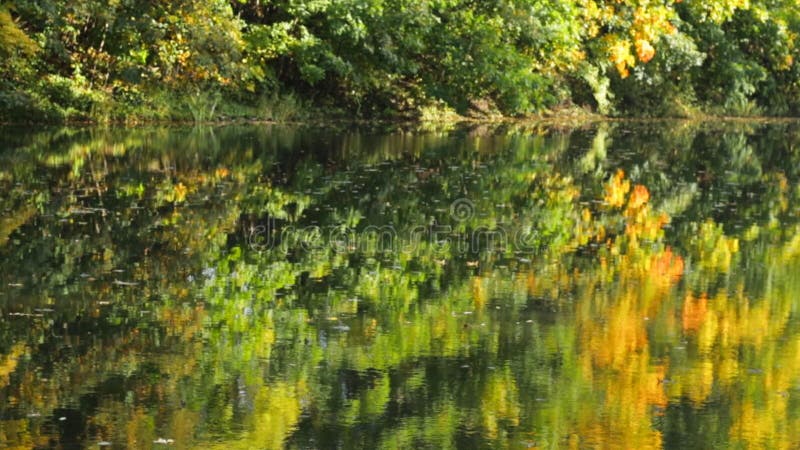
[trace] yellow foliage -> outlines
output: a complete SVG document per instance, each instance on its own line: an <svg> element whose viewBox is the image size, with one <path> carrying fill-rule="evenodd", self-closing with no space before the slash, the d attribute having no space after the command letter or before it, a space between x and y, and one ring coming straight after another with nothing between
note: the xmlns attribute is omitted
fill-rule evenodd
<svg viewBox="0 0 800 450"><path fill-rule="evenodd" d="M714 380L714 366L712 361L706 359L698 362L688 370L684 380L688 382L685 388L685 393L694 404L699 406L703 404L711 393Z"/></svg>
<svg viewBox="0 0 800 450"><path fill-rule="evenodd" d="M155 427L153 417L149 416L142 408L136 408L132 414L128 419L126 426L126 442L128 448L139 448L150 447L155 438Z"/></svg>
<svg viewBox="0 0 800 450"><path fill-rule="evenodd" d="M28 205L15 212L12 216L0 218L0 247L4 246L7 242L11 234L17 229L26 223L27 223L30 218L33 217L37 210L33 205Z"/></svg>
<svg viewBox="0 0 800 450"><path fill-rule="evenodd" d="M488 293L484 285L483 277L476 277L478 276L472 278L472 295L474 303L475 308L479 310L483 308L488 298Z"/></svg>
<svg viewBox="0 0 800 450"><path fill-rule="evenodd" d="M254 411L248 432L241 438L233 441L223 442L216 445L206 447L212 449L249 449L253 448L266 449L278 449L283 448L283 442L293 430L299 420L302 409L301 404L301 398L307 394L307 388L304 382L293 384L282 382L276 382L275 384L261 387L255 397L254 402Z"/></svg>
<svg viewBox="0 0 800 450"><path fill-rule="evenodd" d="M648 340L646 331L643 325L644 312L638 309L637 303L634 292L626 292L616 305L607 309L604 322L587 323L583 330L585 334L583 338L591 350L592 360L595 366L621 369L630 355L640 351L647 346Z"/></svg>
<svg viewBox="0 0 800 450"><path fill-rule="evenodd" d="M728 271L734 254L738 252L739 248L739 239L726 237L721 227L710 219L701 225L696 236L691 243L694 253L698 260L702 268L709 270Z"/></svg>
<svg viewBox="0 0 800 450"><path fill-rule="evenodd" d="M39 49L38 44L33 40L23 31L12 17L5 3L0 6L0 54L4 59L14 53L19 53L26 56L33 56Z"/></svg>
<svg viewBox="0 0 800 450"><path fill-rule="evenodd" d="M519 424L520 407L518 401L518 395L516 383L513 375L510 370L506 369L500 374L496 373L491 376L484 386L481 401L481 406L482 424L486 431L488 436L493 439L497 437L499 421L505 421L514 426Z"/></svg>
<svg viewBox="0 0 800 450"><path fill-rule="evenodd" d="M17 419L9 420L0 420L0 447L9 450L19 450L46 447L46 443L36 443L31 435L31 431L28 419Z"/></svg>
<svg viewBox="0 0 800 450"><path fill-rule="evenodd" d="M177 203L184 201L188 190L184 184L179 182L178 184L174 186L174 191L173 189L174 197L174 201Z"/></svg>
<svg viewBox="0 0 800 450"><path fill-rule="evenodd" d="M630 189L630 182L625 179L625 172L620 168L605 186L605 194L604 201L612 207L621 207L625 201L625 197Z"/></svg>
<svg viewBox="0 0 800 450"><path fill-rule="evenodd" d="M622 78L626 78L629 74L628 68L635 66L635 59L631 51L631 43L626 39L621 39L613 37L609 39L609 59L614 65L617 71Z"/></svg>
<svg viewBox="0 0 800 450"><path fill-rule="evenodd" d="M790 261L800 256L800 232L795 231L795 233L791 240L784 245L780 252L779 259L785 263Z"/></svg>
<svg viewBox="0 0 800 450"><path fill-rule="evenodd" d="M14 372L18 364L18 361L21 356L27 352L27 346L23 343L18 343L13 345L8 355L0 359L0 387L4 387L8 384L10 375Z"/></svg>

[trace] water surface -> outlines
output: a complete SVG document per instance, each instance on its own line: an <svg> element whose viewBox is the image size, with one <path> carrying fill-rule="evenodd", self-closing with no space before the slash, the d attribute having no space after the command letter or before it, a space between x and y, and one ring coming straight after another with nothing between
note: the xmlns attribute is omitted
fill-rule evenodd
<svg viewBox="0 0 800 450"><path fill-rule="evenodd" d="M0 447L57 448L708 448L741 447L795 448L800 446L800 178L800 127L793 123L753 124L622 123L572 129L520 126L350 130L333 128L236 126L210 128L60 129L2 128L0 142Z"/></svg>

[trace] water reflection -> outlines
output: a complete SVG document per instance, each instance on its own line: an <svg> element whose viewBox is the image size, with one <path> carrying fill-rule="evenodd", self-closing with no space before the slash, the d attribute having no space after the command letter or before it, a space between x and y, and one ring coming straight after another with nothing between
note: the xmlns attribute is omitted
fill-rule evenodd
<svg viewBox="0 0 800 450"><path fill-rule="evenodd" d="M595 447L630 448L738 446L797 447L800 416L800 322L796 313L800 290L800 128L793 124L619 124L567 129L510 126L421 130L349 130L236 126L207 129L186 128L3 130L0 168L0 447L22 447L330 448ZM383 230L391 230L398 242L385 246Z"/></svg>

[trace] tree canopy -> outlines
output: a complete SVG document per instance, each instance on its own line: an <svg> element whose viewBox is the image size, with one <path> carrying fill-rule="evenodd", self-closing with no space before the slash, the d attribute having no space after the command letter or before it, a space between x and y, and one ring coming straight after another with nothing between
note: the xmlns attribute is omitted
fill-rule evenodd
<svg viewBox="0 0 800 450"><path fill-rule="evenodd" d="M577 106L612 115L671 116L704 113L738 115L794 115L800 112L800 70L797 65L800 9L794 0L236 0L138 2L133 0L97 1L12 0L0 5L0 118L7 121L84 119L105 120L192 117L200 120L234 115L277 120L315 110L361 117L413 117L446 111L477 115L524 115Z"/></svg>

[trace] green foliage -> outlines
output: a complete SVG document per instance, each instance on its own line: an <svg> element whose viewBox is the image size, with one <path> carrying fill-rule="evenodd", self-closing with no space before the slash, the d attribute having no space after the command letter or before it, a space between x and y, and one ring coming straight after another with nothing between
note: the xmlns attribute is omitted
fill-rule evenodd
<svg viewBox="0 0 800 450"><path fill-rule="evenodd" d="M770 114L797 114L797 89L800 82L800 72L795 61L799 55L796 41L800 27L800 12L794 2L756 2L746 9L740 9L723 21L698 21L691 10L685 11L686 19L698 22L688 31L707 58L701 67L692 71L692 77L696 85L705 87L697 90L699 101L712 112L737 115Z"/></svg>
<svg viewBox="0 0 800 450"><path fill-rule="evenodd" d="M263 96L257 105L257 118L265 120L271 120L279 123L284 122L302 119L305 109L306 109L294 94L279 95L275 93L270 96Z"/></svg>
<svg viewBox="0 0 800 450"><path fill-rule="evenodd" d="M217 92L207 92L198 90L193 94L188 95L185 97L186 105L190 112L195 122L206 122L213 118L220 99L220 94Z"/></svg>
<svg viewBox="0 0 800 450"><path fill-rule="evenodd" d="M313 114L363 118L421 118L441 103L460 114L482 117L529 115L574 105L590 107L605 115L686 116L701 112L738 115L794 115L800 113L800 9L793 0L642 1L638 0L325 0L303 1L266 0L141 2L133 0L63 2L51 0L16 0L0 4L0 121L61 121L66 120L123 121L173 118L206 121L234 116L286 120ZM169 92L169 105L155 104L164 99L162 92Z"/></svg>
<svg viewBox="0 0 800 450"><path fill-rule="evenodd" d="M660 50L648 64L640 65L633 68L630 76L624 79L614 76L611 90L616 94L617 107L626 114L641 116L684 116L691 115L691 105L696 104L696 96L692 78L687 73L702 65L706 55L700 52L690 37L680 31L676 33L664 36L661 40Z"/></svg>

